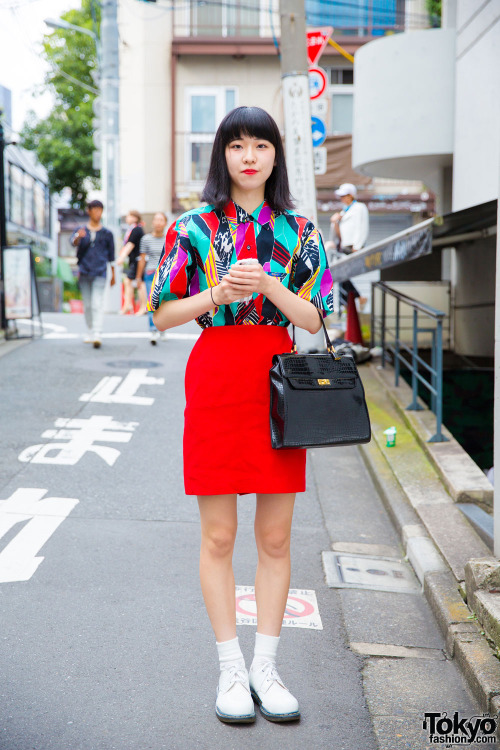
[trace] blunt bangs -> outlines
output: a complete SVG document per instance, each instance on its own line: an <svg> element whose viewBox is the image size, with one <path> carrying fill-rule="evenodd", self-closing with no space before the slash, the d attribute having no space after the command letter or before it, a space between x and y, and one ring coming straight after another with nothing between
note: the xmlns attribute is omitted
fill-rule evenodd
<svg viewBox="0 0 500 750"><path fill-rule="evenodd" d="M206 183L201 196L202 200L218 209L222 210L231 197L231 181L227 167L225 151L228 144L243 137L267 140L274 146L276 163L265 185L265 198L275 213L293 209L293 204L290 194L285 157L281 136L276 122L266 111L259 107L241 106L228 113L221 121L214 140Z"/></svg>
<svg viewBox="0 0 500 750"><path fill-rule="evenodd" d="M231 142L245 136L252 138L263 139L271 142L276 149L278 141L282 141L277 125L268 113L264 110L258 107L238 107L230 112L222 121L220 127L222 141L224 148Z"/></svg>

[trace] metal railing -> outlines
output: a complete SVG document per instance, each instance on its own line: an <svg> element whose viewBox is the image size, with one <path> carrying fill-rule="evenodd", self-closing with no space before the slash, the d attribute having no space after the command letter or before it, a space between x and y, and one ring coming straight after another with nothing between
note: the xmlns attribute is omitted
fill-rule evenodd
<svg viewBox="0 0 500 750"><path fill-rule="evenodd" d="M382 367L386 366L387 352L391 352L394 358L395 383L398 387L402 364L411 372L412 400L406 410L422 410L423 408L418 402L418 385L419 381L430 393L431 409L436 417L436 432L427 442L443 442L449 440L442 433L443 395L443 323L446 313L409 297L391 288L383 282L373 282L372 287L371 314L371 347L376 346L376 336L375 293L377 289L382 293L380 323L380 345L382 349ZM401 303L412 308L412 326L411 347L401 339ZM419 334L431 335L431 365L419 355L418 340ZM395 329L387 325L386 300L387 294L395 299ZM433 326L421 327L418 320L419 312L434 322ZM428 373L427 378L419 370L419 366ZM392 337L392 342L387 341L388 336ZM406 358L402 353L408 354Z"/></svg>

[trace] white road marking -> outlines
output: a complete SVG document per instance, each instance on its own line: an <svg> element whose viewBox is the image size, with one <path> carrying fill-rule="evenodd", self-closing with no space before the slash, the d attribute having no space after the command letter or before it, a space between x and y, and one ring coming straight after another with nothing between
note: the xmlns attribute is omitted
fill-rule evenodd
<svg viewBox="0 0 500 750"><path fill-rule="evenodd" d="M141 385L164 385L165 381L164 378L156 378L147 375L148 369L131 369L125 378L117 376L105 376L90 393L84 393L78 400L86 402L111 403L142 405L152 405L156 399L149 397L143 397L135 395Z"/></svg>
<svg viewBox="0 0 500 750"><path fill-rule="evenodd" d="M37 553L78 503L78 499L50 497L41 500L48 490L31 488L19 488L6 500L0 502L0 538L18 523L28 521L0 553L0 583L23 581L29 580L43 560L43 556L36 557Z"/></svg>
<svg viewBox="0 0 500 750"><path fill-rule="evenodd" d="M21 452L18 458L21 462L27 462L45 464L74 465L89 451L95 453L103 459L109 466L113 466L120 454L118 449L106 446L94 445L94 442L114 442L125 443L129 442L138 423L134 422L123 423L115 422L111 416L92 415L89 419L76 419L60 418L55 420L55 426L59 428L67 428L56 430L50 429L42 433L42 437L70 441L65 443L49 443L30 446ZM55 455L47 455L52 451L58 451Z"/></svg>
<svg viewBox="0 0 500 750"><path fill-rule="evenodd" d="M41 325L38 320L24 319L16 319L16 325L26 325L31 327L32 325L44 331L45 329L50 330L55 333L63 333L67 331L67 327L58 324L48 323L43 321Z"/></svg>
<svg viewBox="0 0 500 750"><path fill-rule="evenodd" d="M148 332L118 332L114 333L105 333L101 335L101 339L145 339L149 340L152 335ZM56 332L43 335L42 339L53 340L82 340L82 334L70 333L60 333ZM201 334L201 330L200 333L181 333L171 332L165 334L164 338L172 340L197 340Z"/></svg>
<svg viewBox="0 0 500 750"><path fill-rule="evenodd" d="M321 618L319 612L315 590L290 589L288 595L284 618L282 623L283 627L298 627L319 630L323 629ZM257 612L254 587L236 585L236 624L257 625Z"/></svg>

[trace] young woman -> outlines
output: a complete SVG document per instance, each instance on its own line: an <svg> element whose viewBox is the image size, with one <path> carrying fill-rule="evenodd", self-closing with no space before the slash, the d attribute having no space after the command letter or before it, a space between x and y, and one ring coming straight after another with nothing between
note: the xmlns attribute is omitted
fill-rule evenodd
<svg viewBox="0 0 500 750"><path fill-rule="evenodd" d="M128 257L128 269L125 276L123 277L124 293L123 305L119 314L133 313L134 307L134 283L137 289L140 304L140 308L135 315L142 315L146 313L146 287L142 276L138 272L138 260L140 253L140 243L144 233L141 214L137 211L131 209L126 216L125 221L130 227L125 234L123 247L120 251L116 264L122 266Z"/></svg>
<svg viewBox="0 0 500 750"><path fill-rule="evenodd" d="M190 355L185 374L184 479L186 495L197 495L201 521L200 577L203 596L216 639L221 669L216 701L216 715L224 722L250 722L256 720L252 696L267 719L281 722L300 718L298 701L284 685L276 669L276 655L290 581L290 536L295 494L305 490L306 451L301 449L274 450L271 446L269 418L269 375L273 354L292 350L286 326L291 322L315 334L322 327L318 309L326 316L333 310L332 281L320 235L311 222L293 212L280 133L274 120L259 107L238 107L223 119L215 137L208 177L202 198L210 205L183 214L169 229L148 303L159 331L196 319L203 331ZM231 562L237 527L237 496L256 492L255 536L258 554L255 588L258 621L254 657L248 674L236 635L235 581ZM251 265L239 265L245 258L259 261Z"/></svg>
<svg viewBox="0 0 500 750"><path fill-rule="evenodd" d="M165 246L165 238L167 223L167 218L164 212L158 212L153 215L151 233L145 234L140 241L140 255L137 268L137 276L144 279L147 295L150 295L154 275ZM150 341L151 345L156 345L158 339L159 333L153 322L153 314L148 312L149 331L151 336Z"/></svg>

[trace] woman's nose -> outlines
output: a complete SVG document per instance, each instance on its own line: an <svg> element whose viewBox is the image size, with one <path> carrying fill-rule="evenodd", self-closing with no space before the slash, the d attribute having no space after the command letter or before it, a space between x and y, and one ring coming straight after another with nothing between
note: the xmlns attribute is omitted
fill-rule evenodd
<svg viewBox="0 0 500 750"><path fill-rule="evenodd" d="M244 157L244 161L247 162L251 162L255 161L255 153L253 149L249 148L250 149L245 150Z"/></svg>

